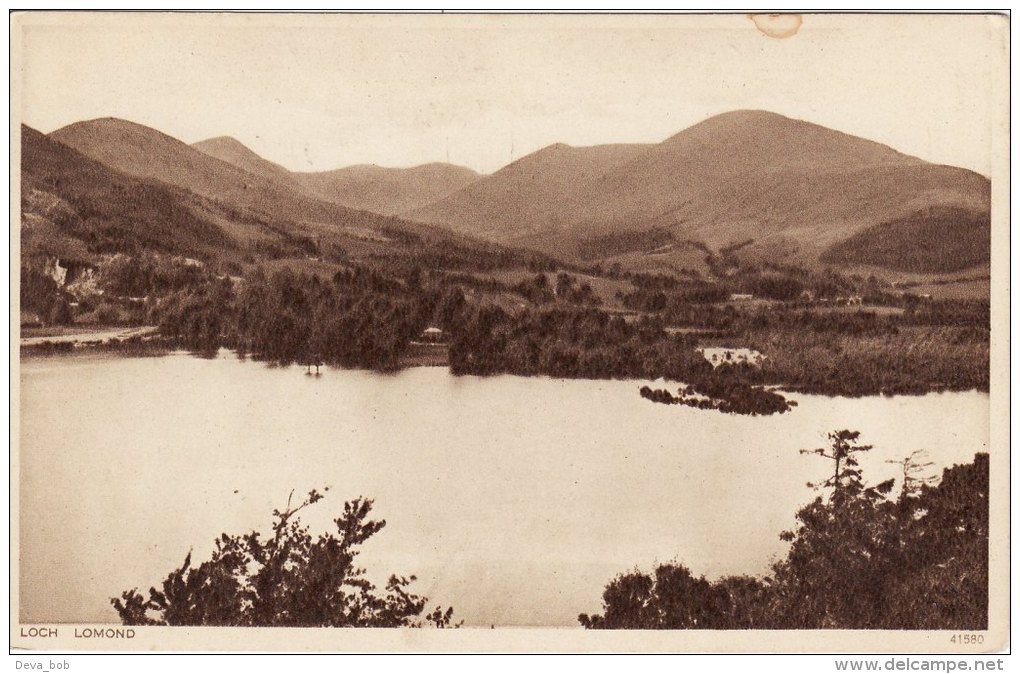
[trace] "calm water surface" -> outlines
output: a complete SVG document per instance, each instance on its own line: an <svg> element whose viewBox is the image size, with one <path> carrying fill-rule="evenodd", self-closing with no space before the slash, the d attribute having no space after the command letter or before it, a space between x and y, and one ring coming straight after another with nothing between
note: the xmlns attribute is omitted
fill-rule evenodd
<svg viewBox="0 0 1020 674"><path fill-rule="evenodd" d="M380 585L391 572L417 575L416 591L454 609L468 625L576 625L577 613L599 611L604 584L619 572L677 559L705 576L763 572L785 549L778 533L793 525L795 510L813 497L805 482L825 478L830 466L797 450L825 445L826 431L855 428L876 448L862 465L873 482L898 474L891 461L923 447L940 467L968 461L989 442L989 395L972 391L911 397L849 399L794 395L799 404L791 413L766 417L742 417L649 402L638 395L639 381L581 381L512 377L452 377L444 368L416 368L392 375L327 369L320 378L306 376L303 368L272 368L224 353L211 361L182 354L141 358L73 356L24 360L21 365L21 618L23 622L110 622L118 619L108 600L127 588L155 585L191 551L204 560L220 532L268 531L273 508L283 508L289 492L331 486L328 498L302 514L315 533L327 529L345 499L363 495L376 500L375 514L389 524L363 547L361 562Z"/></svg>

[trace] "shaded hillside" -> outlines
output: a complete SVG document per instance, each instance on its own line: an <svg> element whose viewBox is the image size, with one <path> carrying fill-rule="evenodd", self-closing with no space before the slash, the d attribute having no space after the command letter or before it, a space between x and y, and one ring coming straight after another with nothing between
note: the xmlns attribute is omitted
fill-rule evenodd
<svg viewBox="0 0 1020 674"><path fill-rule="evenodd" d="M366 217L348 209L312 198L273 176L253 173L205 153L154 129L123 120L106 118L72 124L52 133L51 137L105 164L130 175L158 180L219 201L254 215L308 224L373 225L372 221L362 222Z"/></svg>
<svg viewBox="0 0 1020 674"><path fill-rule="evenodd" d="M480 175L468 168L444 163L433 163L411 168L386 168L373 165L359 165L326 172L294 174L295 178L308 192L326 200L354 208L390 215L397 215L420 207L440 199L478 180Z"/></svg>
<svg viewBox="0 0 1020 674"><path fill-rule="evenodd" d="M970 210L952 207L931 209L868 228L833 246L822 255L822 261L837 264L863 264L916 273L949 273L971 268L987 262L990 245L990 232L986 218Z"/></svg>
<svg viewBox="0 0 1020 674"><path fill-rule="evenodd" d="M25 256L44 255L75 259L88 258L91 253L153 251L196 254L234 246L232 240L202 211L211 207L187 192L165 185L133 178L113 170L22 124L21 131L22 166L21 171L22 250Z"/></svg>
<svg viewBox="0 0 1020 674"><path fill-rule="evenodd" d="M813 124L762 111L740 111L714 116L654 146L627 146L626 157L611 153L609 161L578 162L579 155L591 159L600 148L575 149L557 145L538 152L416 213L412 216L566 256L591 257L594 241L611 241L605 248L609 254L651 253L669 231L674 241L700 241L715 250L746 241L740 255L768 262L815 264L825 250L870 227L903 218L923 219L923 214L949 208L966 211L970 222L989 222L990 184L987 178L963 169L932 164L900 153L889 147ZM942 256L958 255L951 247L921 253ZM913 260L911 266L938 267L935 261ZM620 237L619 233L648 231L655 234ZM962 237L949 237L946 242L962 242ZM630 240L635 248L619 247Z"/></svg>
<svg viewBox="0 0 1020 674"><path fill-rule="evenodd" d="M323 257L333 261L374 259L383 264L415 264L438 268L548 266L553 262L531 251L525 252L455 234L442 228L428 227L369 212L352 209L311 196L289 183L272 165L234 141L218 139L204 145L251 167L254 173L217 158L154 129L123 120L107 118L72 124L50 134L51 138L70 145L82 153L121 172L171 185L201 197L211 219L247 250L250 258Z"/></svg>
<svg viewBox="0 0 1020 674"><path fill-rule="evenodd" d="M682 237L699 240L718 250L732 243L755 240L742 254L780 261L813 262L828 247L876 224L941 207L954 207L969 211L974 219L982 219L990 229L990 185L986 178L962 169L926 164L889 164L811 170L807 168L750 174L701 193L689 203L648 223L661 227L670 227Z"/></svg>
<svg viewBox="0 0 1020 674"><path fill-rule="evenodd" d="M579 214L571 204L589 191L596 180L614 167L627 163L644 152L647 146L637 145L608 145L579 148L557 143L526 156L496 172L433 204L406 214L409 218L445 225L458 230L506 241L570 226L575 223Z"/></svg>

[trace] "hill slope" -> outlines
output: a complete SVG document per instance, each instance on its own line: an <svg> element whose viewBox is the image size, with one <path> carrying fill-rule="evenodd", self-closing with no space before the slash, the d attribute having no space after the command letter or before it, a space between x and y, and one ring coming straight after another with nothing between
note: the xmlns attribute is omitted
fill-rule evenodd
<svg viewBox="0 0 1020 674"><path fill-rule="evenodd" d="M443 198L479 179L480 175L468 168L444 163L432 163L405 169L380 167L373 165L361 165L323 172L294 174L297 181L309 192L329 201L351 207L389 215L397 215Z"/></svg>
<svg viewBox="0 0 1020 674"><path fill-rule="evenodd" d="M131 177L116 171L22 124L21 131L21 183L22 253L26 256L44 255L67 259L89 259L92 253L129 252L144 250L200 255L211 250L233 247L234 243L209 216L211 205L184 191L165 185Z"/></svg>
<svg viewBox="0 0 1020 674"><path fill-rule="evenodd" d="M566 162L538 161L557 147L547 148L516 163L527 167L526 191L511 166L415 213L414 217L569 256L605 247L589 244L602 238L655 242L656 254L669 258L668 246L663 248L663 235L677 242L696 241L716 250L741 243L741 255L773 262L817 263L832 247L871 227L905 219L923 222L926 213L945 212L965 213L967 222L989 222L990 184L985 177L963 169L931 164L873 142L812 124L761 111L738 111L712 117L654 146L627 146L629 155L624 161L593 162L578 170ZM938 271L942 260L953 258L961 236L940 236L925 247L929 255L911 255L910 268ZM885 267L892 263L887 258L853 256L865 247L856 245L831 258L847 264L879 259ZM575 155L599 152L599 148L570 148ZM652 232L656 235L622 237L621 232ZM913 227L910 232L945 230Z"/></svg>
<svg viewBox="0 0 1020 674"><path fill-rule="evenodd" d="M873 265L904 272L923 273L952 273L987 264L990 245L990 231L984 218L980 217L979 212L953 207L936 207L869 227L827 249L822 256L823 262ZM945 258L938 257L939 253L947 253Z"/></svg>
<svg viewBox="0 0 1020 674"><path fill-rule="evenodd" d="M601 177L587 197L593 199L584 219L602 222L616 222L624 218L646 221L672 211L689 199L714 193L729 183L748 184L768 176L793 172L806 175L821 171L838 172L866 165L921 163L887 147L812 124L761 111L736 111L715 116L689 128L652 147L634 161L614 169Z"/></svg>
<svg viewBox="0 0 1020 674"><path fill-rule="evenodd" d="M357 227L364 216L351 210L310 197L272 175L251 172L205 153L154 129L120 119L105 118L72 124L52 133L51 137L106 165L133 176L157 180L230 205L241 211L255 216L314 225L342 223Z"/></svg>
<svg viewBox="0 0 1020 674"><path fill-rule="evenodd" d="M499 240L513 240L570 226L576 222L578 214L572 205L591 190L593 182L615 167L625 164L646 151L647 145L609 145L579 148L557 143L526 156L435 203L406 213L407 217L427 222L442 224L458 230L486 236Z"/></svg>

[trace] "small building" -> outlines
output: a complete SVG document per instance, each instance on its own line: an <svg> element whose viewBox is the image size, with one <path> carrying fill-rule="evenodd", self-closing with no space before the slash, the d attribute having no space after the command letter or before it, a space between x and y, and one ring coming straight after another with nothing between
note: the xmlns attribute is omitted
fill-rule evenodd
<svg viewBox="0 0 1020 674"><path fill-rule="evenodd" d="M753 294L734 293L730 295L730 301L749 301L753 299Z"/></svg>
<svg viewBox="0 0 1020 674"><path fill-rule="evenodd" d="M763 354L755 350L747 348L713 347L699 347L697 350L701 353L704 358L715 367L725 364L737 365L738 364L747 364L755 366L760 366L762 361L765 357Z"/></svg>
<svg viewBox="0 0 1020 674"><path fill-rule="evenodd" d="M431 326L423 330L419 338L420 341L427 343L443 343L447 341L445 332L437 327Z"/></svg>

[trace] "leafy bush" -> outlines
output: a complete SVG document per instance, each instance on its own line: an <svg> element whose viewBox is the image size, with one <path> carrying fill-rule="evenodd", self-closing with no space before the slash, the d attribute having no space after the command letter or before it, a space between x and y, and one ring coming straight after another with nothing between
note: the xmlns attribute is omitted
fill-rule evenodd
<svg viewBox="0 0 1020 674"><path fill-rule="evenodd" d="M834 470L829 478L815 487L821 494L797 513L798 528L780 535L791 544L787 557L775 564L770 578L731 577L712 582L694 576L686 567L676 564L659 565L651 575L636 572L620 575L604 588L602 614L579 616L579 623L588 628L617 629L913 629L979 630L987 628L988 597L989 455L977 453L973 463L946 468L937 487L922 471L930 464L919 463L913 455L904 461L900 494L892 498L893 480L869 487L864 481L856 456L872 448L859 443L859 432L842 430L830 434L831 447L805 451L828 459Z"/></svg>
<svg viewBox="0 0 1020 674"><path fill-rule="evenodd" d="M335 520L336 532L313 537L297 516L298 512L322 499L323 494L313 489L302 503L273 513L274 522L269 536L254 532L242 535L221 535L210 560L193 567L190 552L180 568L172 570L158 589L150 588L147 598L133 588L110 600L125 625L182 625L282 627L417 627L427 623L439 627L451 627L452 609L437 609L422 617L428 600L407 590L415 578L391 575L382 593L364 577L365 571L355 564L359 546L385 526L385 521L368 520L373 501L359 498L345 503L343 514Z"/></svg>

